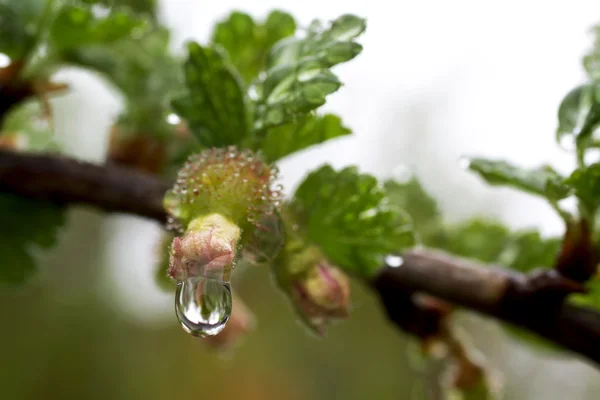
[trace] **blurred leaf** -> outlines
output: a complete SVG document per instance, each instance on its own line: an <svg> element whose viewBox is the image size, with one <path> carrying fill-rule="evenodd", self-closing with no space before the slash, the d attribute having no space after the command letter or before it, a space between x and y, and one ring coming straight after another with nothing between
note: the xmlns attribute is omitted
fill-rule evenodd
<svg viewBox="0 0 600 400"><path fill-rule="evenodd" d="M307 116L294 123L284 125L270 129L262 144L262 150L265 157L268 162L274 162L286 156L314 145L322 143L330 139L351 134L351 130L342 125L341 119L337 116L331 114L327 114L323 116Z"/></svg>
<svg viewBox="0 0 600 400"><path fill-rule="evenodd" d="M540 267L551 268L554 264L560 250L562 240L559 238L542 238L539 232L534 230L528 230L526 231L518 231L512 234L507 244L498 258L497 263L511 267L513 269L526 273L533 269Z"/></svg>
<svg viewBox="0 0 600 400"><path fill-rule="evenodd" d="M571 295L568 300L573 302L573 303L591 307L596 308L600 310L600 276L596 276L596 277L590 280L586 285L589 291L589 292L585 294L581 294Z"/></svg>
<svg viewBox="0 0 600 400"><path fill-rule="evenodd" d="M73 6L65 6L59 12L52 24L50 31L50 39L54 48L60 52L69 49L100 44L106 45L127 37L137 30L141 35L149 26L148 21L130 12L119 10L111 11L104 17L96 17L91 7Z"/></svg>
<svg viewBox="0 0 600 400"><path fill-rule="evenodd" d="M57 229L64 224L64 211L61 207L46 201L41 201L23 198L7 194L0 194L0 252L3 258L0 264L0 284L21 284L35 272L36 268L35 254L38 249L52 247L57 241Z"/></svg>
<svg viewBox="0 0 600 400"><path fill-rule="evenodd" d="M13 59L23 59L36 43L38 32L38 25L46 7L46 2L38 0L0 0L0 53L4 54Z"/></svg>
<svg viewBox="0 0 600 400"><path fill-rule="evenodd" d="M413 227L419 238L423 243L428 243L430 236L442 228L442 218L436 202L424 189L416 178L412 177L408 182L400 182L393 180L386 181L384 185L390 204L406 211L410 216L413 222Z"/></svg>
<svg viewBox="0 0 600 400"><path fill-rule="evenodd" d="M577 87L570 91L561 102L558 112L558 119L559 125L557 129L556 138L559 143L569 135L572 137L572 142L577 143L577 147L584 147L588 144L587 141L600 122L600 96L599 89L596 84L586 84Z"/></svg>
<svg viewBox="0 0 600 400"><path fill-rule="evenodd" d="M157 0L81 0L84 2L92 4L101 4L108 7L128 8L136 13L145 14L155 19L157 12Z"/></svg>
<svg viewBox="0 0 600 400"><path fill-rule="evenodd" d="M430 236L428 241L424 244L431 247L439 248L455 255L471 258L487 263L491 263L496 262L509 242L510 236L510 231L504 225L499 222L476 218L440 230L435 234Z"/></svg>
<svg viewBox="0 0 600 400"><path fill-rule="evenodd" d="M575 194L581 201L586 208L592 212L597 208L600 203L600 163L596 163L594 164L576 169L565 182L574 188Z"/></svg>
<svg viewBox="0 0 600 400"><path fill-rule="evenodd" d="M326 96L338 90L342 83L329 69L335 65L350 60L360 53L362 46L353 40L366 29L365 20L352 15L344 15L332 22L330 28L324 29L318 21L314 21L309 27L305 37L290 37L277 42L272 48L268 58L268 67L266 76L257 87L259 95L255 125L258 130L284 124L325 104Z"/></svg>
<svg viewBox="0 0 600 400"><path fill-rule="evenodd" d="M188 44L189 56L184 68L188 92L186 96L178 98L173 102L173 106L178 113L188 121L190 129L202 145L208 147L224 147L230 145L239 145L250 139L249 112L249 103L246 95L242 89L241 81L235 70L227 64L222 54L215 49L205 48L196 43Z"/></svg>
<svg viewBox="0 0 600 400"><path fill-rule="evenodd" d="M531 194L538 195L547 199L552 202L568 197L570 189L568 186L563 184L563 178L549 166L543 166L533 169L527 169L515 166L507 162L503 161L489 160L477 158L469 158L468 168L477 173L490 185L509 186Z"/></svg>
<svg viewBox="0 0 600 400"><path fill-rule="evenodd" d="M232 12L226 19L216 24L212 36L212 42L223 47L228 53L231 61L247 84L251 83L265 67L268 51L278 41L293 34L296 29L296 24L294 19L290 14L276 10L270 13L264 23L257 23L247 14L237 11Z"/></svg>
<svg viewBox="0 0 600 400"><path fill-rule="evenodd" d="M4 138L10 137L14 139L15 149L31 151L59 151L59 145L54 136L54 133L47 117L43 115L40 105L38 101L31 101L14 108L6 115L1 128L0 135Z"/></svg>
<svg viewBox="0 0 600 400"><path fill-rule="evenodd" d="M596 81L600 79L600 24L593 27L594 41L593 46L583 59L583 64L588 74L592 79Z"/></svg>
<svg viewBox="0 0 600 400"><path fill-rule="evenodd" d="M310 241L319 246L332 263L349 271L365 275L372 274L382 263L382 259L385 254L398 251L415 243L411 226L398 210L388 206L385 193L373 176L359 173L355 167L349 167L337 172L328 164L309 174L298 188L290 205L290 209L302 231Z"/></svg>

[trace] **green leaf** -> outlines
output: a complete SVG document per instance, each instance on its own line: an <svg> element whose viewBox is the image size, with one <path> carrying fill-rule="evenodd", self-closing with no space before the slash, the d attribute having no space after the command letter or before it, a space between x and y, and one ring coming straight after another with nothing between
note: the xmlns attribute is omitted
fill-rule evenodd
<svg viewBox="0 0 600 400"><path fill-rule="evenodd" d="M600 90L596 84L586 84L577 87L570 91L561 102L558 112L558 126L556 136L558 142L560 143L564 140L569 140L577 144L578 149L584 148L589 145L589 140L593 132L598 126L600 122Z"/></svg>
<svg viewBox="0 0 600 400"><path fill-rule="evenodd" d="M597 163L576 169L565 182L573 188L576 196L577 196L588 211L594 212L600 203L600 163Z"/></svg>
<svg viewBox="0 0 600 400"><path fill-rule="evenodd" d="M583 64L588 74L592 79L596 81L600 79L600 25L596 25L593 29L594 37L594 41L593 45L591 49L586 55L583 60Z"/></svg>
<svg viewBox="0 0 600 400"><path fill-rule="evenodd" d="M388 206L385 192L380 186L376 178L367 174L359 174L355 166L336 171L328 164L309 174L298 188L289 206L294 218L309 241L319 246L332 263L344 269L364 275L372 275L382 264L382 259L386 254L399 251L415 243L411 226L398 209Z"/></svg>
<svg viewBox="0 0 600 400"><path fill-rule="evenodd" d="M149 26L148 21L127 11L112 11L104 17L96 17L91 7L65 6L59 12L54 20L50 29L50 40L55 50L59 52L79 47L95 45L106 45L128 37L135 31L141 35Z"/></svg>
<svg viewBox="0 0 600 400"><path fill-rule="evenodd" d="M0 194L0 255L2 259L0 266L0 284L8 284L12 285L21 284L27 280L36 270L35 254L41 249L51 248L57 240L57 229L64 224L64 210L60 207L49 202L26 199L7 194Z"/></svg>
<svg viewBox="0 0 600 400"><path fill-rule="evenodd" d="M569 296L569 301L573 303L598 309L600 310L600 279L597 277L587 282L588 293L584 294L579 294Z"/></svg>
<svg viewBox="0 0 600 400"><path fill-rule="evenodd" d="M436 202L424 189L417 179L413 177L406 182L401 183L394 180L389 180L384 183L384 187L391 204L407 212L410 216L413 222L413 227L418 236L419 240L423 243L429 243L431 235L435 235L442 227L442 218Z"/></svg>
<svg viewBox="0 0 600 400"><path fill-rule="evenodd" d="M497 261L509 242L510 238L510 231L501 223L484 219L475 218L458 224L441 229L436 233L429 236L428 241L424 243L427 246L441 249L455 255L471 258L487 263L492 263Z"/></svg>
<svg viewBox="0 0 600 400"><path fill-rule="evenodd" d="M351 60L362 51L362 46L353 40L366 29L365 20L352 15L345 15L332 22L329 28L324 29L318 21L312 22L304 38L292 37L281 40L273 46L269 55L266 77L261 81L257 88L259 95L255 127L260 130L270 127L284 124L325 104L326 96L338 90L341 86L341 82L329 69L337 64Z"/></svg>
<svg viewBox="0 0 600 400"><path fill-rule="evenodd" d="M15 139L16 149L31 151L59 151L59 145L55 138L54 133L48 120L48 117L44 115L40 105L38 101L31 101L10 110L5 117L0 133L1 136Z"/></svg>
<svg viewBox="0 0 600 400"><path fill-rule="evenodd" d="M188 45L189 57L184 68L188 94L173 101L173 108L183 117L187 119L189 127L201 144L206 147L222 147L230 145L241 145L250 139L250 110L249 101L242 87L241 80L235 71L226 61L222 54L215 49L205 48L193 42Z"/></svg>
<svg viewBox="0 0 600 400"><path fill-rule="evenodd" d="M247 14L237 11L232 12L226 19L216 24L212 36L212 43L222 46L227 52L231 61L245 81L248 84L258 77L259 73L265 69L267 56L270 48L278 41L295 33L296 26L295 20L291 15L276 9L270 13L264 23L257 23Z"/></svg>
<svg viewBox="0 0 600 400"><path fill-rule="evenodd" d="M509 186L531 194L540 196L546 198L552 203L570 196L570 188L563 183L563 178L549 166L543 166L533 169L528 169L515 166L507 162L477 158L468 159L468 168L481 176L489 185Z"/></svg>
<svg viewBox="0 0 600 400"><path fill-rule="evenodd" d="M559 253L562 241L560 238L543 238L538 231L532 230L523 230L512 234L502 252L496 261L497 263L525 273L540 267L551 268L555 263L556 258Z"/></svg>
<svg viewBox="0 0 600 400"><path fill-rule="evenodd" d="M0 0L0 52L15 60L24 58L34 46L36 44L38 32L37 28L46 6L46 2L38 0Z"/></svg>
<svg viewBox="0 0 600 400"><path fill-rule="evenodd" d="M262 150L266 160L269 162L274 162L286 156L314 145L319 144L334 138L351 134L351 130L342 125L341 119L337 116L331 114L327 114L323 116L307 116L294 123L284 125L270 129L262 144Z"/></svg>

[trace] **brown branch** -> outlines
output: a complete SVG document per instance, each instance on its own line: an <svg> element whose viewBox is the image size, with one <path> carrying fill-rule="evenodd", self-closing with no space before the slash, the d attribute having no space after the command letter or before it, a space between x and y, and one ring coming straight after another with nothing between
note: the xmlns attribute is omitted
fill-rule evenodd
<svg viewBox="0 0 600 400"><path fill-rule="evenodd" d="M425 249L415 249L402 254L402 263L398 266L387 265L373 281L373 287L380 295L390 318L405 330L422 337L434 334L439 327L438 322L448 311L441 301L436 307L436 299L461 306L515 325L528 330L570 350L600 365L600 314L588 308L564 304L564 297L569 293L584 291L581 285L564 277L554 270L526 275L497 267L486 266L446 254ZM118 166L101 166L57 156L29 154L0 150L0 192L7 192L27 197L54 201L65 205L78 204L93 206L106 211L129 213L165 222L166 215L162 207L162 197L169 184L153 176ZM435 298L424 302L415 301L414 293L424 293Z"/></svg>
<svg viewBox="0 0 600 400"><path fill-rule="evenodd" d="M166 214L162 205L162 197L170 185L151 175L114 165L101 166L53 155L31 154L19 153L0 149L0 191L7 192L33 198L48 200L61 204L77 204L90 205L107 211L128 213L150 218L162 222L166 222Z"/></svg>
<svg viewBox="0 0 600 400"><path fill-rule="evenodd" d="M600 313L589 308L568 304L563 301L566 294L585 291L582 286L565 278L553 270L536 271L528 275L497 267L480 264L444 253L428 249L414 249L403 254L401 266L395 258L393 265L387 265L373 281L373 286L379 293L390 319L406 330L423 338L437 334L436 315L445 315L438 311L439 307L421 307L414 302L407 303L407 295L421 292L525 329L578 354L600 365ZM406 321L406 309L412 309L413 323Z"/></svg>

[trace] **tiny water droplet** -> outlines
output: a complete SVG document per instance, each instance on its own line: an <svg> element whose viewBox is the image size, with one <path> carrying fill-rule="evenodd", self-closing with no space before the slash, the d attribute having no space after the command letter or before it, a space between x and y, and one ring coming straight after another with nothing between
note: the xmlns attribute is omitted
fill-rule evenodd
<svg viewBox="0 0 600 400"><path fill-rule="evenodd" d="M404 262L403 258L401 256L393 255L389 255L385 257L385 263L390 267L396 268L402 266L403 262Z"/></svg>
<svg viewBox="0 0 600 400"><path fill-rule="evenodd" d="M194 336L205 337L216 335L224 329L229 319L232 309L232 296L229 282L225 282L219 279L210 279L200 276L190 278L178 284L175 303L176 314L179 321L184 330Z"/></svg>
<svg viewBox="0 0 600 400"><path fill-rule="evenodd" d="M459 167L466 170L467 169L470 167L471 162L469 158L467 157L460 157L458 161Z"/></svg>

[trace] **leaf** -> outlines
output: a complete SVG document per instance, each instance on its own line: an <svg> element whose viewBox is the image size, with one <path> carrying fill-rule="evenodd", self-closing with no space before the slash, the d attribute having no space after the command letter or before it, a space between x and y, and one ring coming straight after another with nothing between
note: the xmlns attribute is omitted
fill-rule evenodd
<svg viewBox="0 0 600 400"><path fill-rule="evenodd" d="M492 263L497 261L509 242L510 238L510 231L505 226L498 222L476 218L440 230L435 234L431 235L425 245L441 249L455 255L471 258L487 263Z"/></svg>
<svg viewBox="0 0 600 400"><path fill-rule="evenodd" d="M120 10L112 11L104 17L96 17L91 7L71 6L65 6L59 11L50 28L50 40L55 50L62 52L75 48L94 45L106 45L128 37L136 30L141 35L149 26L148 21L129 12Z"/></svg>
<svg viewBox="0 0 600 400"><path fill-rule="evenodd" d="M593 29L594 37L594 41L593 45L591 49L586 55L583 60L583 64L588 74L592 79L592 80L597 81L600 77L600 25L596 25Z"/></svg>
<svg viewBox="0 0 600 400"><path fill-rule="evenodd" d="M332 263L344 269L364 275L371 275L381 266L383 257L390 252L396 252L415 243L411 227L398 209L388 206L385 192L373 176L366 174L359 174L355 167L349 167L336 172L330 165L325 165L307 176L297 190L289 206L294 217L309 241L319 246Z"/></svg>
<svg viewBox="0 0 600 400"><path fill-rule="evenodd" d="M586 147L593 132L597 127L600 122L600 90L596 84L586 84L577 87L570 91L561 102L558 112L558 126L556 136L558 142L560 143L570 136L572 141L576 143L578 148Z"/></svg>
<svg viewBox="0 0 600 400"><path fill-rule="evenodd" d="M406 182L400 182L393 180L389 180L384 183L385 190L391 204L407 212L410 216L413 222L413 227L421 242L428 243L431 235L436 234L437 231L442 228L442 218L436 202L424 189L416 178L413 177Z"/></svg>
<svg viewBox="0 0 600 400"><path fill-rule="evenodd" d="M35 255L39 249L46 249L52 247L57 241L57 229L64 224L64 209L50 202L28 199L6 194L0 194L0 254L2 258L0 265L0 284L7 284L14 285L24 283L36 270Z"/></svg>
<svg viewBox="0 0 600 400"><path fill-rule="evenodd" d="M244 80L248 84L258 77L259 73L265 69L267 55L270 49L277 41L294 34L296 27L295 19L289 14L275 9L268 16L264 23L256 23L248 14L238 11L234 11L224 20L216 24L212 36L212 43L222 46L227 52L232 63L237 69Z"/></svg>
<svg viewBox="0 0 600 400"><path fill-rule="evenodd" d="M266 160L269 162L274 162L286 156L314 145L322 143L330 139L351 134L351 130L342 125L341 119L337 116L331 114L327 114L323 116L307 116L294 123L284 125L270 129L262 144L262 150Z"/></svg>
<svg viewBox="0 0 600 400"><path fill-rule="evenodd" d="M558 238L542 238L539 232L534 230L526 230L513 233L495 263L507 266L513 269L526 273L536 268L541 267L551 268L554 264L560 250L562 239Z"/></svg>
<svg viewBox="0 0 600 400"><path fill-rule="evenodd" d="M224 147L230 145L240 145L250 139L249 101L242 88L241 80L233 68L226 61L221 53L215 49L205 48L193 42L188 45L189 57L184 68L188 94L173 101L173 108L183 117L187 119L189 127L201 144L206 147Z"/></svg>
<svg viewBox="0 0 600 400"><path fill-rule="evenodd" d="M600 203L600 163L597 163L576 169L565 182L567 184L573 187L575 194L589 211L592 212L597 208Z"/></svg>
<svg viewBox="0 0 600 400"><path fill-rule="evenodd" d="M598 275L587 283L588 293L584 294L577 294L569 296L569 301L573 303L598 309L600 310L600 277Z"/></svg>
<svg viewBox="0 0 600 400"><path fill-rule="evenodd" d="M59 145L54 136L54 133L48 119L43 112L38 101L31 101L11 109L6 116L0 132L0 136L4 138L11 138L15 145L15 149L31 151L59 151Z"/></svg>
<svg viewBox="0 0 600 400"><path fill-rule="evenodd" d="M41 18L46 6L45 1L35 0L0 0L0 53L4 54L14 60L23 59L35 45L37 40L37 26Z"/></svg>
<svg viewBox="0 0 600 400"><path fill-rule="evenodd" d="M481 176L489 185L505 186L509 186L531 194L540 196L546 198L552 203L570 196L570 188L563 183L563 178L549 166L543 166L533 169L527 169L515 166L507 162L477 158L470 158L468 161L468 168Z"/></svg>
<svg viewBox="0 0 600 400"><path fill-rule="evenodd" d="M278 42L272 48L268 58L266 76L257 87L259 95L255 124L256 129L260 130L286 123L317 108L325 103L326 96L338 90L341 86L341 82L329 69L337 64L351 60L361 52L362 46L353 40L366 29L365 20L352 15L344 15L332 22L329 28L324 29L318 21L312 22L304 38L289 37Z"/></svg>
<svg viewBox="0 0 600 400"><path fill-rule="evenodd" d="M150 16L152 19L156 19L157 9L158 0L83 0L84 3L96 4L100 4L109 7L118 7L122 9L127 8L136 13L143 14Z"/></svg>

